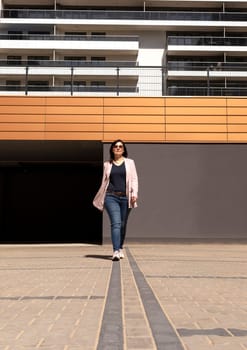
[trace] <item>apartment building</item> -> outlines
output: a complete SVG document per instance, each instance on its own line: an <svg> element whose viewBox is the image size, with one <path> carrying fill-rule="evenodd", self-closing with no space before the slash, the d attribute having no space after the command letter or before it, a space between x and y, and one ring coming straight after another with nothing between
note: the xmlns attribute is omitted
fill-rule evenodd
<svg viewBox="0 0 247 350"><path fill-rule="evenodd" d="M247 225L246 213L247 205L247 96L247 1L191 0L89 0L0 0L0 243L25 242L80 242L101 243L109 237L109 220L92 206L92 200L101 180L103 160L108 158L109 143L118 137L127 142L130 157L135 159L140 181L139 205L131 215L128 230L128 239L138 240L143 239L246 239Z"/></svg>
<svg viewBox="0 0 247 350"><path fill-rule="evenodd" d="M246 79L246 50L247 38L246 17L247 5L246 1L221 1L211 0L207 1L167 0L130 0L109 1L49 0L40 1L28 0L1 0L0 36L0 86L1 94L17 95L21 94L36 95L71 95L90 96L95 95L116 96L205 96L246 95L247 84Z"/></svg>

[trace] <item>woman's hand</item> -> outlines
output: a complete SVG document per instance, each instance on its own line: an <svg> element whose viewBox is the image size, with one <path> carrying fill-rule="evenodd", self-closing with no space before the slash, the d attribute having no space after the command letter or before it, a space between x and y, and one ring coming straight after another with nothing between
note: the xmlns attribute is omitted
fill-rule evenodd
<svg viewBox="0 0 247 350"><path fill-rule="evenodd" d="M137 201L137 197L133 196L131 198L131 203L133 204Z"/></svg>

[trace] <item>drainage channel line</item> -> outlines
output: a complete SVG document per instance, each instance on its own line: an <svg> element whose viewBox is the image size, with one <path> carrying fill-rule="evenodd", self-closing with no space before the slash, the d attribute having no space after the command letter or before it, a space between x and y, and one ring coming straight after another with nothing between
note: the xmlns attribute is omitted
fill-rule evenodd
<svg viewBox="0 0 247 350"><path fill-rule="evenodd" d="M123 331L122 308L122 304L121 281L121 275L120 262L113 262L107 297L105 307L97 348L97 350L123 350Z"/></svg>
<svg viewBox="0 0 247 350"><path fill-rule="evenodd" d="M185 350L181 343L177 334L167 318L164 313L151 288L147 282L143 274L139 268L133 256L128 248L126 248L126 251L134 276L143 304L153 335L157 350Z"/></svg>

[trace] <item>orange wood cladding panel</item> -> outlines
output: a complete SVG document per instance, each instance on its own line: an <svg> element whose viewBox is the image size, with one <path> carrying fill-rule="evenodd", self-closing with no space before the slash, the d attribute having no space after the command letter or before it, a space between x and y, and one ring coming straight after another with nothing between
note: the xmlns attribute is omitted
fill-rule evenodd
<svg viewBox="0 0 247 350"><path fill-rule="evenodd" d="M46 130L47 132L51 131L58 132L62 131L65 132L89 132L87 131L96 132L102 132L103 130L103 125L101 124L96 124L80 123L82 124L76 123L65 124L61 123L57 124L58 123L46 123Z"/></svg>
<svg viewBox="0 0 247 350"><path fill-rule="evenodd" d="M247 97L142 97L58 97L0 96L0 139L7 139L12 140L16 139L63 140L98 140L109 142L118 137L130 142L242 142L247 142Z"/></svg>
<svg viewBox="0 0 247 350"><path fill-rule="evenodd" d="M49 101L48 105L51 106L74 106L90 106L94 107L99 106L103 107L103 98L99 97L49 97Z"/></svg>
<svg viewBox="0 0 247 350"><path fill-rule="evenodd" d="M243 143L247 143L247 133L229 133L228 138L228 142L241 143L241 142Z"/></svg>
<svg viewBox="0 0 247 350"><path fill-rule="evenodd" d="M135 98L131 97L123 97L113 98L108 97L104 98L104 105L105 107L114 106L119 107L119 106L140 107L164 107L165 99L160 97L148 97L150 98L142 97Z"/></svg>
<svg viewBox="0 0 247 350"><path fill-rule="evenodd" d="M135 131L142 132L164 132L164 124L111 124L109 125L105 124L104 127L104 132L113 132L117 133L122 132L137 132Z"/></svg>
<svg viewBox="0 0 247 350"><path fill-rule="evenodd" d="M2 123L1 122L0 131L10 131L8 132L17 131L29 131L27 132L34 131L44 131L44 123Z"/></svg>
<svg viewBox="0 0 247 350"><path fill-rule="evenodd" d="M171 115L188 116L205 116L218 115L216 116L223 115L223 117L226 113L226 107L221 107L209 106L211 107L205 106L199 107L195 107L189 106L191 107L178 106L180 107L166 107L166 114L167 116Z"/></svg>
<svg viewBox="0 0 247 350"><path fill-rule="evenodd" d="M6 105L7 106L41 106L46 104L46 98L44 97L32 97L14 96L0 96L0 105L2 106Z"/></svg>
<svg viewBox="0 0 247 350"><path fill-rule="evenodd" d="M231 124L247 124L247 115L245 116L228 116L228 123Z"/></svg>
<svg viewBox="0 0 247 350"><path fill-rule="evenodd" d="M164 115L144 115L146 116L140 115L130 115L126 116L124 115L118 116L116 119L116 116L112 116L106 115L104 117L104 123L109 123L114 124L131 123L138 124L136 123L143 124L150 124L163 123L164 125Z"/></svg>
<svg viewBox="0 0 247 350"><path fill-rule="evenodd" d="M244 98L229 98L227 99L228 129L228 142L241 143L247 143L247 99L246 97Z"/></svg>
<svg viewBox="0 0 247 350"><path fill-rule="evenodd" d="M101 133L91 132L84 132L86 133L80 132L59 132L55 131L57 132L46 132L45 137L46 140L93 140L102 141L102 131Z"/></svg>
<svg viewBox="0 0 247 350"><path fill-rule="evenodd" d="M71 114L63 115L65 114L52 115L48 114L47 116L46 114L46 122L49 123L94 123L98 124L97 123L103 124L103 115L86 115L88 114L82 115Z"/></svg>
<svg viewBox="0 0 247 350"><path fill-rule="evenodd" d="M23 114L34 115L39 114L43 114L43 116L46 112L45 106L37 106L29 105L31 106L24 105L26 106L19 105L21 106L15 105L8 105L10 106L5 105L1 105L1 109L0 114L10 114L8 115L14 114L18 115L19 113Z"/></svg>
<svg viewBox="0 0 247 350"><path fill-rule="evenodd" d="M167 107L183 107L204 107L202 108L209 107L225 107L226 103L226 98L224 97L196 97L190 98L184 97L186 98L178 97L167 97L166 99L166 103L165 103Z"/></svg>
<svg viewBox="0 0 247 350"><path fill-rule="evenodd" d="M197 116L186 116L182 115L178 116L174 116L166 115L166 124L186 124L184 123L193 124L226 124L226 115L219 116L215 115Z"/></svg>
<svg viewBox="0 0 247 350"><path fill-rule="evenodd" d="M105 98L104 103L104 141L111 141L116 138L116 136L130 142L165 142L165 98L149 98L141 97L137 99L129 97L131 98Z"/></svg>
<svg viewBox="0 0 247 350"><path fill-rule="evenodd" d="M142 133L141 132L137 133L129 133L119 132L116 136L116 133L110 133L104 132L104 137L103 141L108 142L112 142L110 141L117 139L115 138L120 138L126 141L127 142L136 142L138 139L138 142L165 142L164 135L164 133L152 133L148 132Z"/></svg>
<svg viewBox="0 0 247 350"><path fill-rule="evenodd" d="M44 140L45 138L45 133L43 132L33 132L35 131L29 132L13 132L15 131L9 132L2 132L0 128L0 140Z"/></svg>
<svg viewBox="0 0 247 350"><path fill-rule="evenodd" d="M167 133L172 132L195 132L199 133L203 132L208 133L221 132L226 133L227 129L227 128L226 124L167 124L166 127L166 131Z"/></svg>
<svg viewBox="0 0 247 350"><path fill-rule="evenodd" d="M113 106L115 107L109 106L105 106L104 109L104 114L107 115L113 115L117 117L120 115L144 115L142 116L149 115L164 115L164 107L144 106Z"/></svg>
<svg viewBox="0 0 247 350"><path fill-rule="evenodd" d="M246 112L247 106L245 107L228 107L228 113L229 115L242 116L246 116Z"/></svg>
<svg viewBox="0 0 247 350"><path fill-rule="evenodd" d="M229 124L228 127L228 132L232 132L234 133L238 132L240 133L244 133L246 132L247 134L247 124Z"/></svg>
<svg viewBox="0 0 247 350"><path fill-rule="evenodd" d="M59 106L61 105L53 106L48 106L47 104L46 109L46 114L51 115L69 114L74 115L74 114L78 115L82 115L86 114L89 115L102 114L103 112L103 108L99 106Z"/></svg>
<svg viewBox="0 0 247 350"><path fill-rule="evenodd" d="M44 123L45 121L44 115L33 115L23 114L25 115L19 114L0 114L0 123ZM1 110L1 105L0 108Z"/></svg>
<svg viewBox="0 0 247 350"><path fill-rule="evenodd" d="M247 107L247 97L232 98L230 97L228 98L227 99L227 106L230 107Z"/></svg>
<svg viewBox="0 0 247 350"><path fill-rule="evenodd" d="M167 142L225 142L227 141L227 137L226 133L191 133L187 132L189 133L168 133L166 139Z"/></svg>

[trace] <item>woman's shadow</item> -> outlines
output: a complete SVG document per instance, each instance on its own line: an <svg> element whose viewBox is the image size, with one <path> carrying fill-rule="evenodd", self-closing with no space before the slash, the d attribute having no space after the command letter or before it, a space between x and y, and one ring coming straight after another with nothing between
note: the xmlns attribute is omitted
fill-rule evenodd
<svg viewBox="0 0 247 350"><path fill-rule="evenodd" d="M100 259L107 260L111 260L112 258L112 256L110 255L106 255L92 254L88 254L84 256L87 258Z"/></svg>

